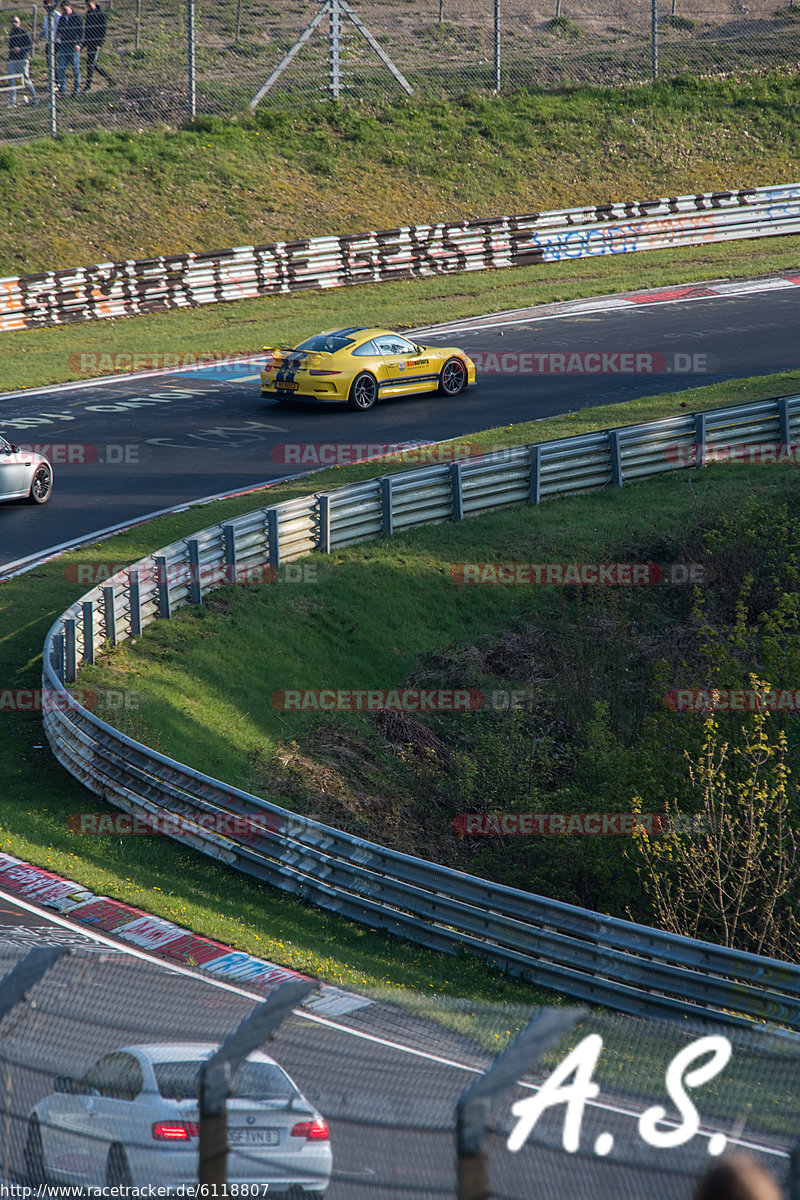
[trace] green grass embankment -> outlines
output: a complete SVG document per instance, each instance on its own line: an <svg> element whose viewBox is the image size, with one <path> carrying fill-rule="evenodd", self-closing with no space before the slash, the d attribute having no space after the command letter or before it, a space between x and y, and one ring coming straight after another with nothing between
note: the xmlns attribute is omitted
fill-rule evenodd
<svg viewBox="0 0 800 1200"><path fill-rule="evenodd" d="M237 876L163 839L77 837L66 828L69 814L96 808L94 801L52 760L36 714L5 712L0 723L0 747L6 800L0 820L0 847L58 871L102 893L115 896L236 946L346 986L391 986L479 998L531 1001L532 989L494 974L475 960L434 955L336 919ZM131 561L162 545L253 507L252 496L169 517L40 567L0 587L0 674L7 687L37 687L41 669L41 649L48 626L81 591L64 574L69 563L99 560ZM683 411L798 390L800 379L795 375L740 382L571 414L515 429L475 435L484 446L552 437ZM607 494L548 504L537 510L521 510L556 539L569 512L587 528L593 513L599 530L603 510L612 511L618 523L629 493ZM332 470L270 489L264 502L275 502L377 474L376 465ZM143 683L134 660L129 673L121 674L131 650L123 649L110 672L115 684L138 692ZM192 754L196 730L183 742L187 716L179 713L161 738ZM470 520L457 530L445 527L431 537L455 536L461 543L479 535L479 524ZM379 624L379 646L391 655L387 628ZM331 586L339 590L349 576L332 569ZM188 627L183 617L167 630L168 639ZM270 591L269 601L295 603L297 598ZM236 712L230 723L235 732L248 722ZM264 746L279 733L274 727L260 735ZM366 551L383 559L389 548L378 546ZM425 567L427 550L419 561L435 579L441 568ZM630 497L656 496L643 485ZM707 487L705 475L691 476L695 486ZM432 629L425 635L428 643L443 634ZM676 488L691 477L681 474L673 478ZM726 487L736 487L739 477L734 470ZM146 644L165 636L155 629ZM146 709L138 732L146 733ZM369 592L369 606L377 605L376 594ZM406 659L396 656L398 674ZM778 471L771 486L782 486ZM347 573L356 569L355 563L342 566ZM444 633L460 637L453 627Z"/></svg>

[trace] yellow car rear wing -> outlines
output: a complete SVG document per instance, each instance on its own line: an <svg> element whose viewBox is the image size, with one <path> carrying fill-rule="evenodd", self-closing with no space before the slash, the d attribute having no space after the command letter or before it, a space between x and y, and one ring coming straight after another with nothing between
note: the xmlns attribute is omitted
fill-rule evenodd
<svg viewBox="0 0 800 1200"><path fill-rule="evenodd" d="M293 348L282 347L262 346L263 350L269 358L276 362L280 362L285 356L294 355L302 355L307 363L315 363L331 356L323 352L298 350Z"/></svg>

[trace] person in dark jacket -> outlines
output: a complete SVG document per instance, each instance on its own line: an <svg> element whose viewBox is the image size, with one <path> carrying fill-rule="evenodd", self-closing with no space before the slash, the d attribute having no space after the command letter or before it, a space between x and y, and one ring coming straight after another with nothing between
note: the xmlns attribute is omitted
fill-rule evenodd
<svg viewBox="0 0 800 1200"><path fill-rule="evenodd" d="M83 45L85 52L86 80L83 90L86 92L90 91L94 70L111 84L111 77L98 64L99 51L105 40L106 35L107 21L106 13L101 9L95 0L86 0L86 12L84 20L84 26L85 32Z"/></svg>
<svg viewBox="0 0 800 1200"><path fill-rule="evenodd" d="M68 64L72 67L74 87L72 95L77 96L80 91L80 51L84 36L84 20L79 14L74 12L68 0L64 0L61 6L61 15L56 32L57 68L58 87L63 96L67 91L66 76Z"/></svg>
<svg viewBox="0 0 800 1200"><path fill-rule="evenodd" d="M61 15L55 0L43 0L44 15L42 31L39 35L39 40L43 40L45 45L48 79L50 75L51 44L54 44L59 20Z"/></svg>
<svg viewBox="0 0 800 1200"><path fill-rule="evenodd" d="M38 98L30 74L30 61L33 45L31 35L21 26L21 19L14 15L9 33L9 40L7 62L7 74L12 77L9 88L9 107L16 107L17 93L16 77L20 77L24 86L30 93L34 104L38 104Z"/></svg>

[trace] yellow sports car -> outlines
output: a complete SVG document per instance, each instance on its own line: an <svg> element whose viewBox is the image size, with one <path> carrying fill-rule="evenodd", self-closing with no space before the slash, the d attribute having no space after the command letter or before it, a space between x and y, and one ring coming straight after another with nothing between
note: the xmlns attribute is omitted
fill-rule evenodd
<svg viewBox="0 0 800 1200"><path fill-rule="evenodd" d="M345 401L351 409L366 410L385 397L436 391L448 396L455 396L475 380L475 365L461 349L423 346L395 333L381 329L351 327L314 335L293 349L264 347L268 357L261 375L261 395L283 403L297 399Z"/></svg>

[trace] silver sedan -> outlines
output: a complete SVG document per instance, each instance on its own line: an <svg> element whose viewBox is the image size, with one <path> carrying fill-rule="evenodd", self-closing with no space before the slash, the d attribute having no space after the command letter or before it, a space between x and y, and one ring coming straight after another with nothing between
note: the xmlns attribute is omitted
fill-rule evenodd
<svg viewBox="0 0 800 1200"><path fill-rule="evenodd" d="M49 498L52 490L53 476L53 468L49 461L42 455L10 443L0 436L0 501L16 499L25 499L34 504L44 504Z"/></svg>
<svg viewBox="0 0 800 1200"><path fill-rule="evenodd" d="M30 1113L25 1148L26 1172L31 1185L41 1186L50 1181L97 1187L137 1187L156 1183L185 1196L187 1186L198 1183L199 1117L198 1087L201 1067L218 1047L206 1043L130 1045L103 1055L80 1079L56 1076L53 1093L40 1101ZM269 1189L269 1195L299 1197L324 1193L331 1177L332 1159L327 1123L278 1064L261 1052L250 1053L231 1081L227 1104L227 1183L262 1185L262 1189L238 1193L253 1196Z"/></svg>

